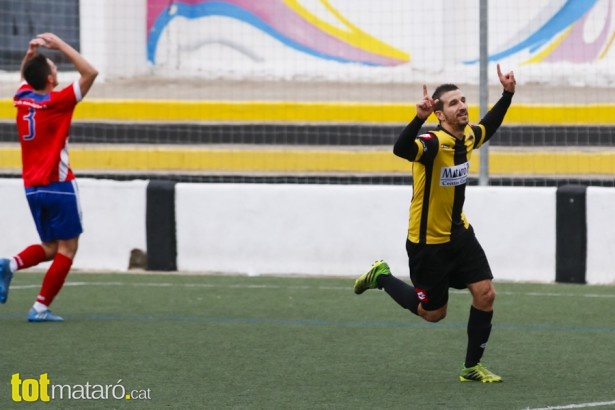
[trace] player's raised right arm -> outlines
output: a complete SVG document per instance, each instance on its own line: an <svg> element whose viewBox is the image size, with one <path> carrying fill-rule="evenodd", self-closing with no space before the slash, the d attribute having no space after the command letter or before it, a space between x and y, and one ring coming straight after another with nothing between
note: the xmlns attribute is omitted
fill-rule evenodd
<svg viewBox="0 0 615 410"><path fill-rule="evenodd" d="M416 105L417 117L423 121L424 121L433 113L435 106L438 103L439 99L433 100L427 90L427 86L423 84L423 98Z"/></svg>
<svg viewBox="0 0 615 410"><path fill-rule="evenodd" d="M56 49L63 53L73 64L80 74L79 84L81 91L82 97L87 94L98 74L97 69L92 66L82 55L71 46L53 33L44 33L37 36L37 37L45 42L45 47L52 49Z"/></svg>
<svg viewBox="0 0 615 410"><path fill-rule="evenodd" d="M423 84L423 97L416 105L416 114L414 118L402 131L393 147L393 151L396 156L406 159L410 161L414 161L419 151L419 147L416 143L416 138L425 120L433 113L434 107L438 100L433 100L430 96L427 90L427 86Z"/></svg>

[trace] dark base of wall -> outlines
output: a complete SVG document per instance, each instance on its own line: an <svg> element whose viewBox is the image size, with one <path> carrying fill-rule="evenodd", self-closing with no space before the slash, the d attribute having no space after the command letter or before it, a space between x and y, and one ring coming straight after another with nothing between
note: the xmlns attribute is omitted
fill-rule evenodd
<svg viewBox="0 0 615 410"><path fill-rule="evenodd" d="M567 283L586 283L587 230L586 215L586 187L578 185L567 185L559 188L557 192L556 209L556 282Z"/></svg>
<svg viewBox="0 0 615 410"><path fill-rule="evenodd" d="M150 181L147 187L146 218L147 265L147 270L158 271L173 271L177 270L177 251L176 230L175 207L175 182L158 180L159 181Z"/></svg>

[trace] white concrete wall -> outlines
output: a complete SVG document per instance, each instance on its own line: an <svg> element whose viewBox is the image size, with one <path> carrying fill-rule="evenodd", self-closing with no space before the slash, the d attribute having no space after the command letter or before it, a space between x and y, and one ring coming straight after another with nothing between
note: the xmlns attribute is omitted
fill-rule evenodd
<svg viewBox="0 0 615 410"><path fill-rule="evenodd" d="M73 265L73 269L94 270L109 270L118 271L127 270L129 261L130 252L133 248L146 249L145 209L147 181L134 181L126 182L80 179L78 181L83 217L84 233L81 238L78 253ZM21 180L17 179L0 179L0 189L3 197L2 206L3 212L0 221L0 230L3 238L0 242L0 256L5 257L12 257L30 244L40 242L35 226L32 220ZM47 268L48 262L38 267Z"/></svg>
<svg viewBox="0 0 615 410"><path fill-rule="evenodd" d="M375 259L387 259L394 272L405 278L408 274L405 241L412 188L407 186L346 186L204 184L177 184L176 213L178 232L178 269L190 271L198 270L255 274L308 274L354 276L366 270ZM555 280L555 188L490 188L468 187L466 213L490 260L495 277L501 280L551 282Z"/></svg>
<svg viewBox="0 0 615 410"><path fill-rule="evenodd" d="M120 182L114 181L79 179L80 196L83 213L84 234L80 239L80 246L78 255L75 261L75 267L80 269L99 270L127 270L131 250L135 248L146 250L146 190L148 181L140 180Z"/></svg>
<svg viewBox="0 0 615 410"><path fill-rule="evenodd" d="M476 234L484 249L490 262L494 276L499 279L519 281L553 281L555 277L556 247L556 188L496 187L468 187L466 195L465 213L475 229Z"/></svg>
<svg viewBox="0 0 615 410"><path fill-rule="evenodd" d="M611 188L591 187L587 191L587 222L588 226L587 239L587 267L586 278L588 283L603 284L615 284L615 189Z"/></svg>
<svg viewBox="0 0 615 410"><path fill-rule="evenodd" d="M81 52L99 71L99 80L103 81L107 78L127 78L148 73L149 67L146 56L146 0L81 0L80 8Z"/></svg>
<svg viewBox="0 0 615 410"><path fill-rule="evenodd" d="M176 214L178 229L178 269L183 270L198 270L260 274L270 273L281 274L351 275L362 271L377 259L387 259L395 270L406 273L405 240L407 229L407 212L412 190L383 186L275 185L205 184L178 184L176 188Z"/></svg>
<svg viewBox="0 0 615 410"><path fill-rule="evenodd" d="M176 206L178 270L192 272L216 272L250 274L291 274L353 276L364 272L375 259L386 259L396 274L403 278L408 277L405 241L412 188L408 186L217 184L181 184L176 184ZM465 212L486 252L497 280L551 282L555 281L555 228L556 188L486 187L468 187ZM80 179L79 183L85 232L80 241L80 247L74 269L127 271L130 251L135 248L146 250L146 229L145 222L147 181L112 181ZM615 188L588 188L587 205L588 240L587 282L591 284L615 284L615 231L612 226L615 219ZM3 196L3 216L0 220L0 230L4 238L0 243L0 257L12 256L28 245L39 241L19 179L2 179L0 185Z"/></svg>

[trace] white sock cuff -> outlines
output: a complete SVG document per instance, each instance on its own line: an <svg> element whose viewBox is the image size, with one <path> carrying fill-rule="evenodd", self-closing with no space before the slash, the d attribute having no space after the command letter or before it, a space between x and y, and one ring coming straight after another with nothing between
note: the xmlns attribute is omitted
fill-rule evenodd
<svg viewBox="0 0 615 410"><path fill-rule="evenodd" d="M9 267L12 273L16 272L18 268L18 266L17 262L15 258L11 258L10 260Z"/></svg>

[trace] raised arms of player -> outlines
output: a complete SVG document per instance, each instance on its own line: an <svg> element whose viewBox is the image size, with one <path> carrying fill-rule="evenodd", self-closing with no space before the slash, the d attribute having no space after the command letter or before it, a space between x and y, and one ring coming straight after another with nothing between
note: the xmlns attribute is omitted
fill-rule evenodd
<svg viewBox="0 0 615 410"><path fill-rule="evenodd" d="M20 70L21 76L21 80L24 81L23 72L23 68L26 63L33 57L35 56L37 51L38 47L43 46L44 46L45 43L43 39L36 38L31 40L27 51L22 61Z"/></svg>
<svg viewBox="0 0 615 410"><path fill-rule="evenodd" d="M418 154L419 148L415 141L417 136L420 131L421 127L425 121L434 110L434 107L438 100L433 100L430 96L427 90L427 86L423 84L423 98L416 105L416 115L412 121L408 124L400 134L394 146L393 151L395 155L413 162Z"/></svg>
<svg viewBox="0 0 615 410"><path fill-rule="evenodd" d="M61 52L71 61L80 75L79 84L82 97L87 94L98 74L98 72L82 55L71 46L53 33L38 34L37 39L41 39L44 43L44 47L51 49L59 50Z"/></svg>
<svg viewBox="0 0 615 410"><path fill-rule="evenodd" d="M504 90L502 96L487 114L481 119L480 123L485 127L486 133L485 138L483 142L488 140L491 138L502 123L505 115L511 103L513 94L514 94L516 87L516 82L513 71L503 74L499 64L497 66L497 73Z"/></svg>

